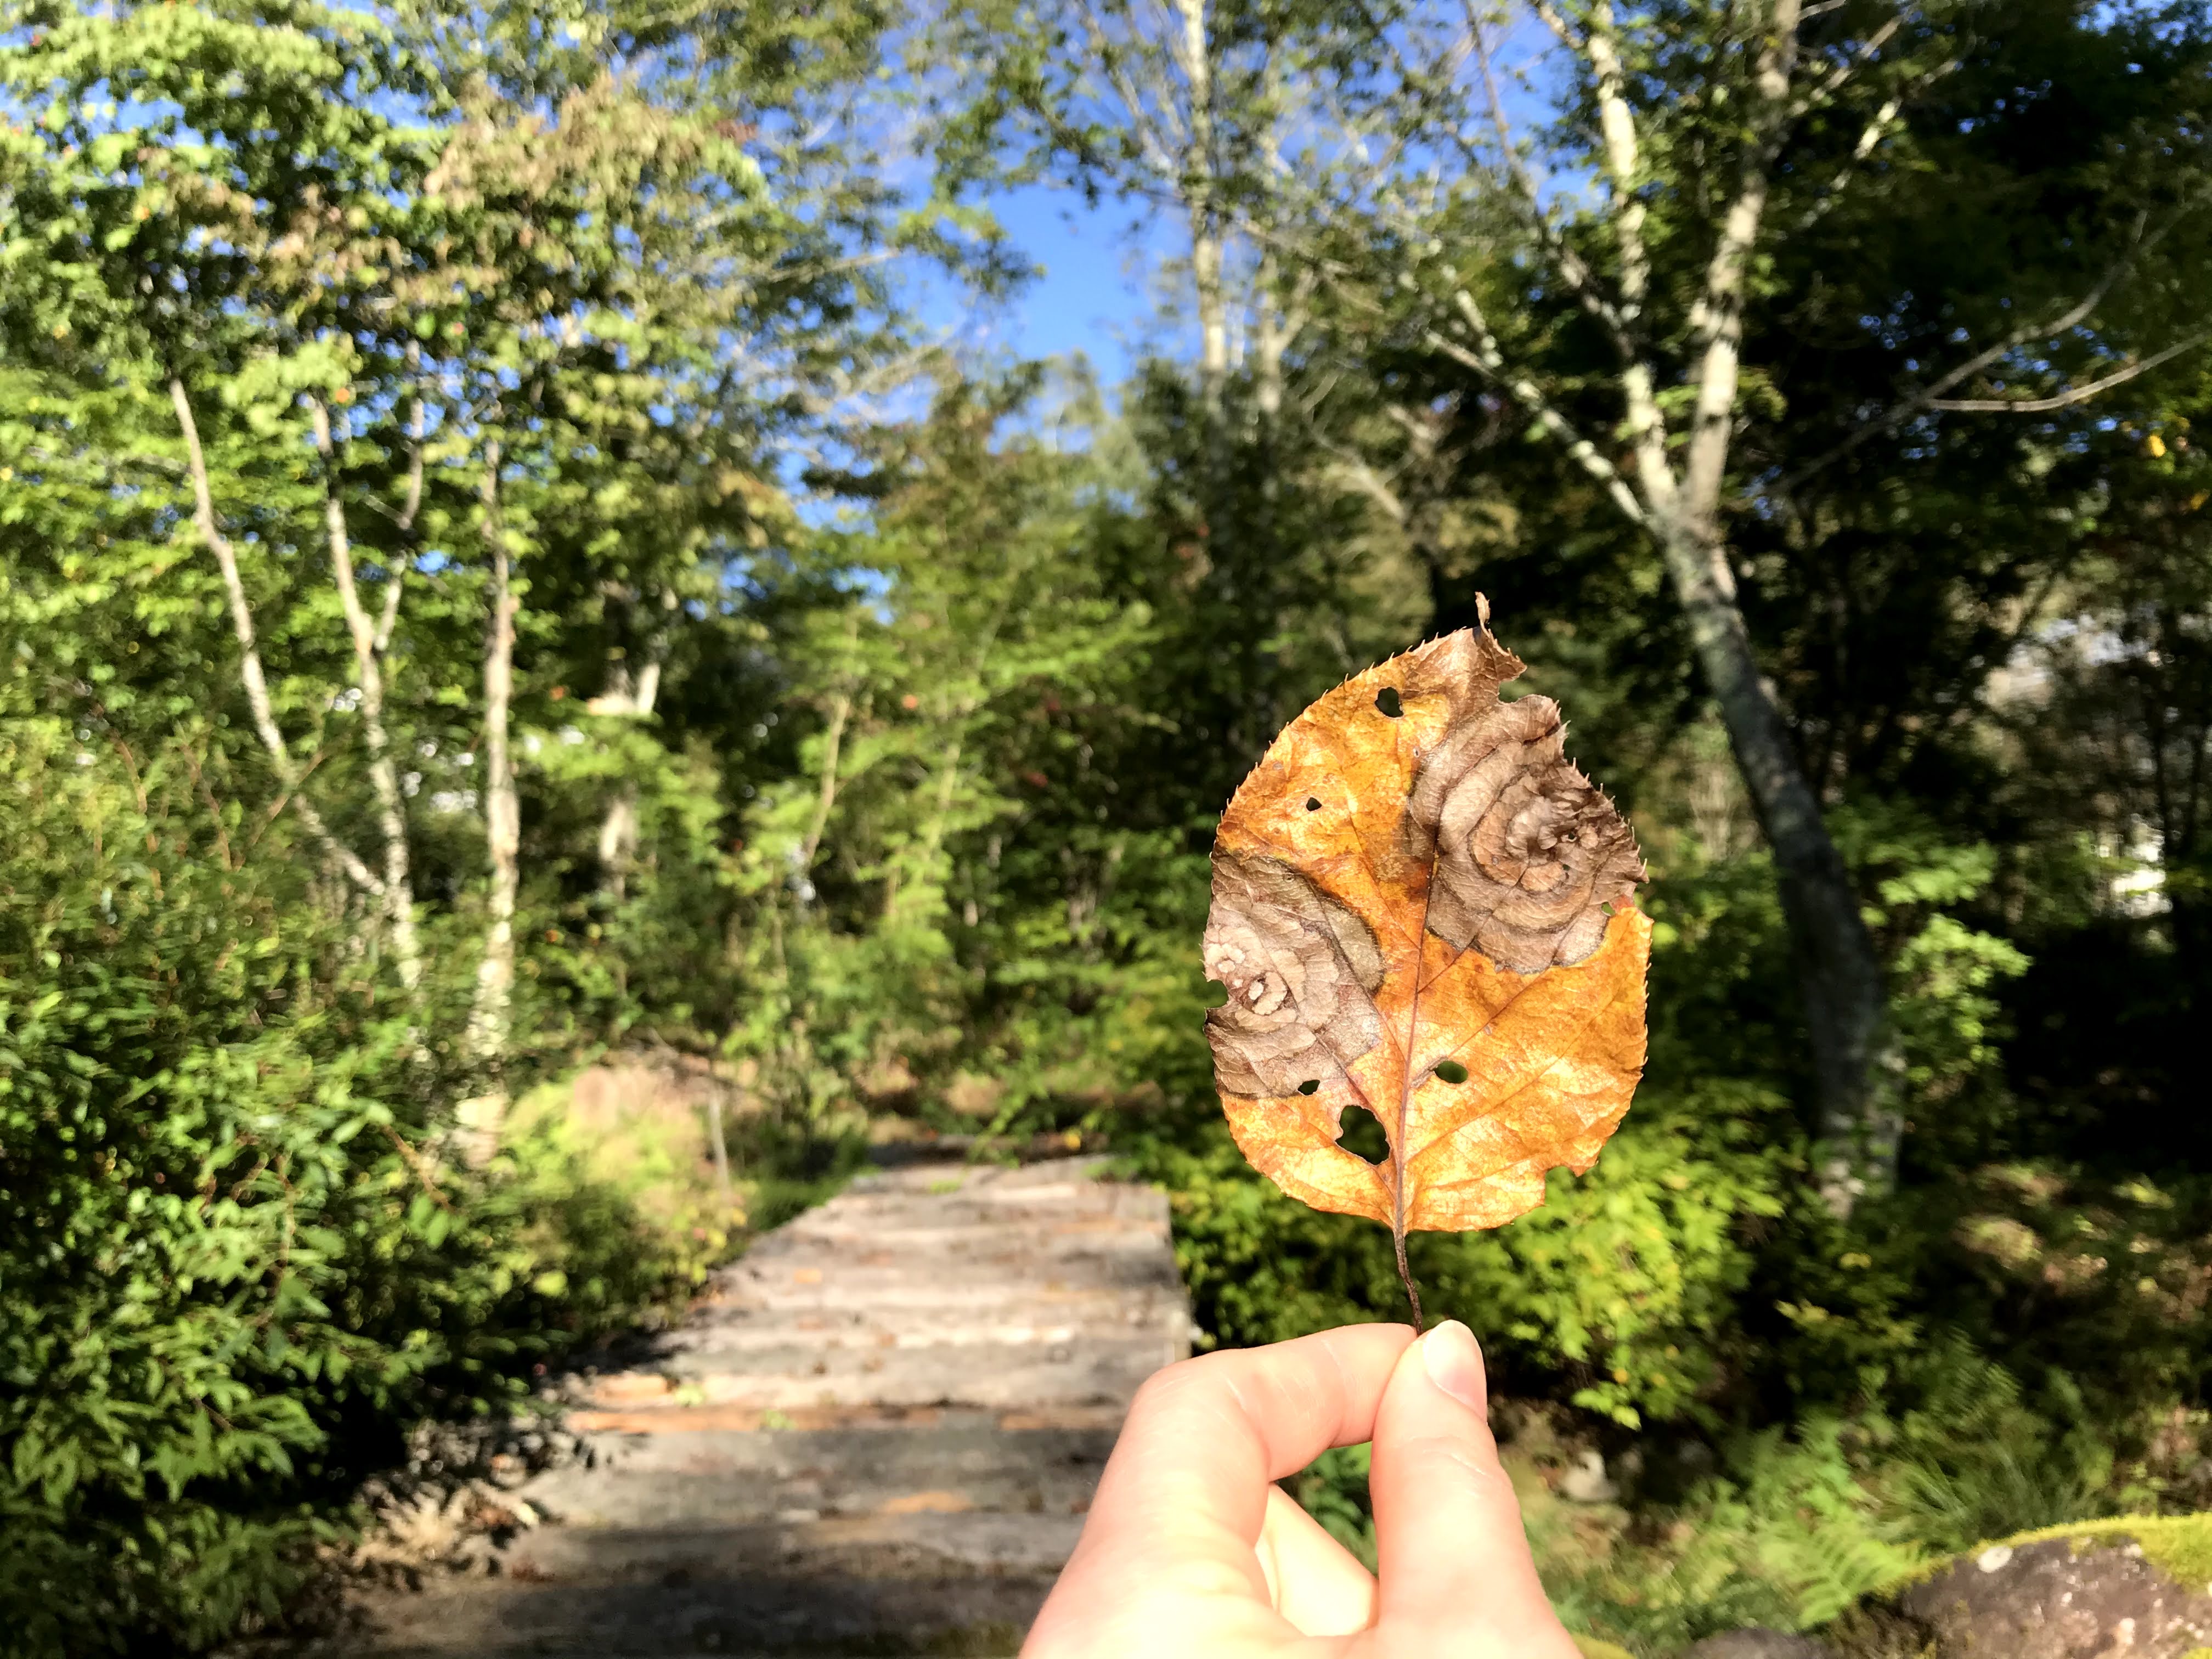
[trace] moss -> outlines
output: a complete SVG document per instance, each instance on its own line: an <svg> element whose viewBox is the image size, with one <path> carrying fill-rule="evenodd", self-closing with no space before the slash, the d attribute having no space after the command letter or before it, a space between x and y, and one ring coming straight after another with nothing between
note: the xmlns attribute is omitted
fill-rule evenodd
<svg viewBox="0 0 2212 1659"><path fill-rule="evenodd" d="M1584 1659L1634 1659L1628 1650L1615 1644L1596 1638L1577 1635L1571 1637Z"/></svg>

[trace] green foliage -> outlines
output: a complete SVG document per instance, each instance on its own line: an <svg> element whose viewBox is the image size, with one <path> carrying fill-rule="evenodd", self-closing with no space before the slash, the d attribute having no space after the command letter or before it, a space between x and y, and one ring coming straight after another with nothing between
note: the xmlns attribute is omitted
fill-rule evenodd
<svg viewBox="0 0 2212 1659"><path fill-rule="evenodd" d="M609 1197L539 1166L470 1179L440 1166L424 1135L425 1078L405 1054L402 1011L375 1006L373 971L301 897L295 868L264 863L234 870L205 854L210 827L185 782L189 750L135 757L119 744L102 750L17 707L6 724L0 829L11 860L0 898L0 1515L12 1545L0 1573L11 1651L32 1655L117 1650L153 1634L193 1647L278 1607L343 1515L351 1486L397 1451L398 1426L425 1412L511 1411L526 1398L527 1372L656 1294L663 1264Z"/></svg>
<svg viewBox="0 0 2212 1659"><path fill-rule="evenodd" d="M467 1169L453 1134L457 1101L568 1065L641 1025L705 1046L730 1018L723 849L731 793L713 735L754 712L759 675L714 676L757 647L764 624L719 609L725 565L789 522L763 444L796 425L805 389L878 350L884 298L865 250L882 246L892 193L838 168L833 104L873 60L882 19L838 5L708 40L622 7L564 27L424 8L212 3L4 9L0 139L0 1619L11 1654L198 1649L276 1615L322 1546L343 1536L356 1492L425 1417L512 1413L564 1352L649 1314L699 1269L703 1244L556 1133L517 1133L488 1169ZM487 749L511 735L527 805L514 992L489 1043L467 1017L501 939ZM495 547L514 565L521 610L514 709L493 729L485 623ZM661 724L643 718L646 665L714 688ZM801 1200L764 1153L763 1212ZM606 851L610 799L632 806L635 835Z"/></svg>
<svg viewBox="0 0 2212 1659"><path fill-rule="evenodd" d="M802 732L789 772L759 793L732 880L745 901L745 977L758 988L726 1042L770 1100L813 1110L854 1092L991 1133L1097 1123L1117 1106L1159 1097L1161 1075L1188 1064L1199 994L1178 950L1202 909L1205 865L1151 802L1129 797L1144 776L1127 757L1173 726L1151 690L1160 635L1150 596L1073 549L1121 533L1101 461L1055 439L1096 410L1078 384L1069 409L1035 410L1036 377L1024 374L1000 386L945 381L927 421L863 446L852 489L879 496L865 520L826 536L810 556L879 573L880 594L840 593L793 642L799 683L784 714Z"/></svg>
<svg viewBox="0 0 2212 1659"><path fill-rule="evenodd" d="M1813 1419L1790 1432L1778 1428L1742 1437L1727 1448L1723 1471L1703 1482L1682 1503L1653 1515L1655 1537L1648 1541L1628 1531L1570 1541L1571 1517L1540 1498L1532 1504L1532 1533L1545 1559L1547 1587L1570 1620L1647 1652L1667 1652L1717 1631L1752 1625L1796 1631L1826 1623L1862 1596L1898 1581L1918 1558L1896 1539L1844 1445L1844 1430L1834 1420Z"/></svg>
<svg viewBox="0 0 2212 1659"><path fill-rule="evenodd" d="M1283 100L1331 88L1385 147L1435 112L1378 102L1358 42L1434 20L1405 9L1214 8L1213 152L1159 159L1086 64L1089 12L952 7L962 62L879 80L890 43L945 39L869 3L700 11L202 3L73 8L21 0L0 17L0 1624L27 1654L199 1646L274 1616L365 1476L425 1417L514 1410L539 1364L667 1304L726 1250L835 1187L884 1115L934 1131L1100 1134L1172 1198L1176 1252L1209 1342L1259 1342L1401 1311L1386 1234L1285 1200L1236 1154L1212 1096L1195 953L1219 806L1278 726L1340 678L1492 605L1501 630L1575 717L1575 756L1632 811L1654 869L1650 1063L1636 1108L1595 1169L1498 1233L1412 1242L1434 1304L1474 1327L1526 1426L1513 1455L1552 1586L1576 1624L1651 1653L1734 1622L1814 1625L1904 1565L2031 1522L2202 1503L2212 1168L2195 1011L2212 987L2212 592L2203 358L2182 354L2080 404L1866 421L1987 343L2096 289L2108 303L2045 351L1985 362L1988 395L2061 387L2163 349L2203 289L2202 6L1921 11L1781 144L1746 307L1726 532L1744 618L1888 969L1908 1121L1897 1187L1839 1220L1813 1194L1814 1089L1777 877L1656 556L1586 471L1470 367L1432 281L1449 265L1595 451L1617 434L1619 357L1571 295L1539 282L1513 190L1471 151L1355 236L1318 196L1368 185L1282 139ZM1195 367L1152 355L1112 405L1080 370L902 356L896 260L920 254L995 289L1017 260L963 189L996 170L1177 194L1225 263L1200 308L1249 349ZM1643 143L1654 351L1671 362L1735 170L1741 20L1700 9L1617 12ZM727 1091L726 1188L694 1115L586 1124L563 1079L631 1047L672 1051ZM519 610L507 717L521 827L509 855L493 825L487 616L503 557ZM1095 7L1147 109L1184 108L1190 66L1134 10ZM1371 1549L1361 1452L1346 1449L1299 1478L1298 1495L1354 1549ZM934 181L906 192L883 141L895 106L945 98ZM499 1158L467 1170L453 1135L457 1104L496 1085L520 1099ZM1608 281L1621 247L1566 194L1557 235ZM1565 1504L1555 1480L1592 1451L1620 1474L1622 1504ZM1580 177L1596 129L1571 76L1549 154ZM510 934L513 994L498 1042L469 1016ZM1814 20L1817 53L1866 38L1850 9ZM234 605L249 613L267 693L257 708Z"/></svg>

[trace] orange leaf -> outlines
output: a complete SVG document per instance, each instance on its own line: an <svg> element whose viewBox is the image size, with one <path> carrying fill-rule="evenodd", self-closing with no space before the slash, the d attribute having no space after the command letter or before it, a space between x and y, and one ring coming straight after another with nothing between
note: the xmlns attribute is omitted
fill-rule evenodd
<svg viewBox="0 0 2212 1659"><path fill-rule="evenodd" d="M1218 1085L1234 1135L1248 1158L1287 1193L1319 1209L1364 1215L1390 1225L1401 1248L1406 1231L1498 1227L1540 1204L1551 1168L1587 1171L1626 1112L1645 1059L1644 982L1650 926L1632 901L1644 872L1630 825L1565 757L1558 705L1537 695L1505 703L1497 694L1524 665L1486 630L1461 630L1379 665L1320 699L1285 728L1232 799L1218 830L1204 963L1229 995L1206 1018ZM1345 1113L1363 1109L1380 1121L1390 1151L1378 1165L1341 1146Z"/></svg>

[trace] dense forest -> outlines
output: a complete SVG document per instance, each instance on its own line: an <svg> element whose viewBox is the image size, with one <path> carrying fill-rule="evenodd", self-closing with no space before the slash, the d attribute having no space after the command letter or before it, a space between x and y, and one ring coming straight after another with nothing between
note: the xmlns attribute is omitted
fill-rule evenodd
<svg viewBox="0 0 2212 1659"><path fill-rule="evenodd" d="M1632 1115L1595 1170L1504 1231L1411 1241L1431 1314L1466 1319L1528 1431L1599 1449L1625 1484L1626 1530L1538 1539L1568 1622L1653 1653L1729 1624L1816 1625L1917 1555L2063 1518L2212 1505L2212 1152L2197 1012L2212 987L2212 22L2200 2L1537 0L1533 9L1223 0L447 6L443 0L8 0L0 23L0 1644L25 1654L198 1650L283 1612L416 1424L510 1410L565 1356L681 1298L690 1274L849 1169L881 1125L1101 1144L1167 1189L1205 1340L1240 1345L1404 1312L1386 1230L1299 1207L1243 1164L1212 1095L1198 943L1221 806L1279 726L1348 673L1488 613L1572 721L1570 751L1632 817L1652 872L1651 1060ZM1151 226L1162 321L1127 384L948 344L916 306L925 290L988 313L1030 269L990 213L994 191L1048 182ZM730 1080L735 1184L714 1226L668 1232L520 1102L602 1055L691 1055ZM1364 1525L1357 1454L1332 1454L1300 1494L1346 1537Z"/></svg>

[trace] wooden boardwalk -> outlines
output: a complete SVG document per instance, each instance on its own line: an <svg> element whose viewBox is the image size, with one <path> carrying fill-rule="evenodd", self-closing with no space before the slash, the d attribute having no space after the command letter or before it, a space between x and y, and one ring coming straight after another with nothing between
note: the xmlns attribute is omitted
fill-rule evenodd
<svg viewBox="0 0 2212 1659"><path fill-rule="evenodd" d="M362 1656L648 1656L1011 1653L1071 1547L1128 1400L1146 1376L1188 1352L1190 1320L1169 1243L1165 1201L1157 1192L1100 1179L1097 1160L1072 1159L1006 1170L930 1164L861 1178L836 1199L766 1237L715 1279L691 1320L662 1340L649 1364L598 1379L568 1422L586 1455L531 1479L512 1495L544 1521L419 1589L357 1597L355 1630L319 1650Z"/></svg>

